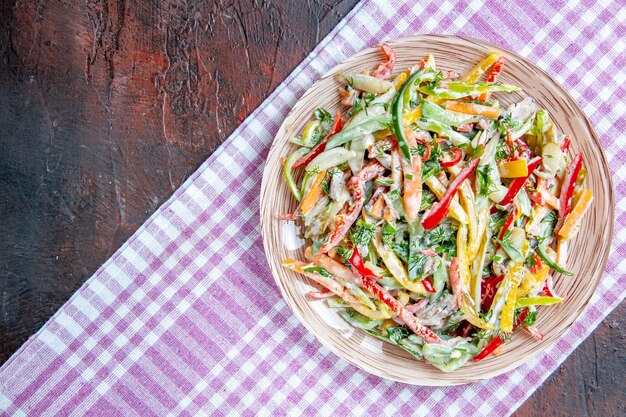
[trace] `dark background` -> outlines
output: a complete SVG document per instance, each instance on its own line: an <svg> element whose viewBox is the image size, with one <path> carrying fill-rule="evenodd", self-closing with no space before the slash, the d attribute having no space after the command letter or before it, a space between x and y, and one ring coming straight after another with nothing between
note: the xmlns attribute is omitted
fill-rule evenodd
<svg viewBox="0 0 626 417"><path fill-rule="evenodd" d="M0 8L0 262L1 319L0 324L0 364L7 360L154 211L281 82L358 1L262 1L242 0L222 1L60 1L46 0L17 2L2 0ZM517 416L556 415L624 415L624 332L622 319L625 309L622 303L519 410Z"/></svg>

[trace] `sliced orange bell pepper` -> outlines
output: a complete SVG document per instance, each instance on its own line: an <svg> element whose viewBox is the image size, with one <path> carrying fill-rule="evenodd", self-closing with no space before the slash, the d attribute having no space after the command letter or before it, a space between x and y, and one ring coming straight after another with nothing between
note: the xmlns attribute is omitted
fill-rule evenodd
<svg viewBox="0 0 626 417"><path fill-rule="evenodd" d="M559 236L564 239L571 239L574 235L576 227L580 222L582 218L591 205L593 198L592 192L588 189L582 190L579 198L574 208L567 216L561 228L558 233Z"/></svg>
<svg viewBox="0 0 626 417"><path fill-rule="evenodd" d="M495 107L457 101L452 100L448 100L445 104L445 109L448 110L466 114L482 116L495 119L499 117L501 113L501 109Z"/></svg>
<svg viewBox="0 0 626 417"><path fill-rule="evenodd" d="M301 208L301 212L305 215L311 211L322 195L323 191L321 187L321 184L326 174L326 171L320 171L316 176L310 189L306 195L302 203Z"/></svg>

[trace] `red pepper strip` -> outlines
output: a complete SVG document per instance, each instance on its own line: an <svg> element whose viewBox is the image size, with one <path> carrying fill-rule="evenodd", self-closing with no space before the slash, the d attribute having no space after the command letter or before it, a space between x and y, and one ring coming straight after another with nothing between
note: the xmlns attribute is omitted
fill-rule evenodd
<svg viewBox="0 0 626 417"><path fill-rule="evenodd" d="M487 82L488 82L492 83L496 81L498 76L501 72L504 65L506 61L506 57L500 57L493 65L487 78Z"/></svg>
<svg viewBox="0 0 626 417"><path fill-rule="evenodd" d="M567 153L571 144L571 142L569 138L566 138L562 144L561 147L561 149L563 153Z"/></svg>
<svg viewBox="0 0 626 417"><path fill-rule="evenodd" d="M462 152L459 148L455 148L450 151L454 154L452 160L448 161L440 161L441 168L442 167L450 167L455 165L459 163L462 157Z"/></svg>
<svg viewBox="0 0 626 417"><path fill-rule="evenodd" d="M428 277L424 279L423 278L422 283L424 287L428 293L434 293L437 291L436 290L433 285L432 280L432 278Z"/></svg>
<svg viewBox="0 0 626 417"><path fill-rule="evenodd" d="M498 238L502 241L506 232L510 227L515 219L516 216L518 211L516 206L514 206L513 209L507 218L505 222L502 227L501 231Z"/></svg>
<svg viewBox="0 0 626 417"><path fill-rule="evenodd" d="M583 158L581 153L578 153L568 166L561 189L558 222L555 231L558 232L566 216L571 212L572 198L577 180L581 169L582 168Z"/></svg>
<svg viewBox="0 0 626 417"><path fill-rule="evenodd" d="M504 275L492 276L482 281L481 286L481 292L482 296L481 303L481 311L484 313L488 312L493 302L493 300L497 292L497 285L504 279Z"/></svg>
<svg viewBox="0 0 626 417"><path fill-rule="evenodd" d="M484 349L473 358L473 361L477 362L485 358L495 351L499 347L504 344L504 340L498 335L488 343ZM516 321L512 331L515 331L524 321L528 313L528 309L523 309L516 318Z"/></svg>
<svg viewBox="0 0 626 417"><path fill-rule="evenodd" d="M359 252L357 247L350 241L348 246L352 248L352 254L349 260L350 264L364 277L369 278L374 278L378 279L383 278L371 270L364 265L362 258Z"/></svg>
<svg viewBox="0 0 626 417"><path fill-rule="evenodd" d="M303 156L296 161L293 166L294 169L305 166L310 162L318 155L325 150L326 144L328 139L340 131L342 126L341 113L340 111L337 111L334 122L330 130L320 143L315 146L309 153Z"/></svg>
<svg viewBox="0 0 626 417"><path fill-rule="evenodd" d="M556 296L554 292L551 287L551 279L549 275L546 278L542 292L547 296L551 297L555 297Z"/></svg>
<svg viewBox="0 0 626 417"><path fill-rule="evenodd" d="M454 180L448 187L441 200L433 204L429 211L425 213L422 219L422 225L425 230L430 230L437 226L438 223L446 217L452 199L461 185L473 172L479 164L480 158L475 158L464 168L461 171Z"/></svg>
<svg viewBox="0 0 626 417"><path fill-rule="evenodd" d="M310 299L317 300L329 298L335 296L335 295L332 291L327 288L325 288L319 291L311 291L306 294L306 296Z"/></svg>
<svg viewBox="0 0 626 417"><path fill-rule="evenodd" d="M510 184L507 193L504 197L498 204L502 206L505 206L512 202L515 197L526 182L529 177L541 162L543 158L538 156L528 162L528 172L527 176L513 179ZM491 214L495 213L496 209L495 207L491 209Z"/></svg>
<svg viewBox="0 0 626 417"><path fill-rule="evenodd" d="M414 333L428 343L441 343L441 339L427 327L421 324L419 320L410 312L396 299L392 296L372 278L378 277L372 271L365 267L356 245L350 244L354 248L350 260L350 262L353 266L361 275L359 284L388 306Z"/></svg>
<svg viewBox="0 0 626 417"><path fill-rule="evenodd" d="M532 274L536 274L543 269L544 266L542 260L537 254L538 253L533 253L533 258L536 264L532 266L530 270Z"/></svg>
<svg viewBox="0 0 626 417"><path fill-rule="evenodd" d="M500 232L498 236L498 239L503 240L506 232L509 229L513 223L517 214L517 208L514 204L511 212L505 221ZM495 250L498 250L500 247L500 243L496 242L495 246Z"/></svg>
<svg viewBox="0 0 626 417"><path fill-rule="evenodd" d="M379 65L378 68L373 71L372 76L380 79L387 80L391 77L396 59L396 55L393 49L389 45L382 43L381 48L382 52L385 54L387 61Z"/></svg>

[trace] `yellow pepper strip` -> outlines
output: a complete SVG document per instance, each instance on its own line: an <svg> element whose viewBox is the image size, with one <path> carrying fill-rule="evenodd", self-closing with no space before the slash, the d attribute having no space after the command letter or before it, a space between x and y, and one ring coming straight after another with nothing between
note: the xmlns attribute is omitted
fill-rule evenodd
<svg viewBox="0 0 626 417"><path fill-rule="evenodd" d="M403 115L403 125L408 126L416 122L422 115L422 108L420 104L419 106ZM385 129L374 133L375 139L382 139L387 137L392 134L389 129Z"/></svg>
<svg viewBox="0 0 626 417"><path fill-rule="evenodd" d="M386 336L387 334L387 328L392 327L396 327L399 325L393 320L385 320L380 327L380 333Z"/></svg>
<svg viewBox="0 0 626 417"><path fill-rule="evenodd" d="M373 310L369 308L362 304L350 303L350 306L355 310L361 314L369 318L376 320L381 320L390 319L396 315L391 311L387 305L379 301L375 301L377 309Z"/></svg>
<svg viewBox="0 0 626 417"><path fill-rule="evenodd" d="M515 160L504 162L498 164L498 168L501 178L515 178L524 177L528 176L528 169L527 162L524 158Z"/></svg>
<svg viewBox="0 0 626 417"><path fill-rule="evenodd" d="M488 71L489 69L501 56L498 52L491 52L482 60L464 77L462 81L466 83L472 83L478 81L482 75Z"/></svg>
<svg viewBox="0 0 626 417"><path fill-rule="evenodd" d="M547 276L550 269L548 266L544 266L542 269L535 274L532 273L526 269L523 270L524 278L520 287L518 291L518 298L524 297L528 295L536 285L545 280Z"/></svg>
<svg viewBox="0 0 626 417"><path fill-rule="evenodd" d="M501 315L500 330L506 333L511 333L513 328L514 315L516 302L518 297L518 290L521 280L521 264L518 264L509 270L508 274L510 274L511 284L510 290L507 296Z"/></svg>
<svg viewBox="0 0 626 417"><path fill-rule="evenodd" d="M321 184L326 174L326 171L320 171L316 176L310 189L307 194L303 200L301 207L301 212L305 215L309 213L314 207L323 194L323 191L321 187Z"/></svg>
<svg viewBox="0 0 626 417"><path fill-rule="evenodd" d="M583 189L576 204L572 210L567 216L561 228L558 233L559 236L565 240L569 240L575 235L575 231L582 219L582 218L589 208L593 199L592 191L588 189Z"/></svg>
<svg viewBox="0 0 626 417"><path fill-rule="evenodd" d="M397 299L402 305L406 305L410 300L410 295L405 291L398 291Z"/></svg>
<svg viewBox="0 0 626 417"><path fill-rule="evenodd" d="M400 73L394 80L393 82L395 86L396 90L399 90L400 88L408 78L408 71L407 71Z"/></svg>
<svg viewBox="0 0 626 417"><path fill-rule="evenodd" d="M372 241L375 248L387 268L399 284L410 291L420 294L424 294L427 292L423 284L419 281L415 281L410 280L406 271L402 263L393 252L384 247L381 236L382 236L381 229L379 229L374 240Z"/></svg>
<svg viewBox="0 0 626 417"><path fill-rule="evenodd" d="M445 109L459 113L482 116L488 118L497 119L501 113L501 109L497 107L481 105L473 103L469 103L452 100L448 100L445 104Z"/></svg>
<svg viewBox="0 0 626 417"><path fill-rule="evenodd" d="M479 230L478 219L478 215L476 209L476 205L474 193L468 181L464 181L460 187L460 192L457 194L469 220L469 236L470 236L468 249L468 253L466 258L468 263L471 264L479 249L481 238L481 231ZM456 177L461 170L460 166L456 165L449 168L449 171Z"/></svg>
<svg viewBox="0 0 626 417"><path fill-rule="evenodd" d="M449 210L450 215L459 222L466 225L469 221L468 216L459 203L458 194L453 197ZM436 177L432 176L427 179L424 182L435 195L439 199L441 199L445 193L446 189L442 183L436 178Z"/></svg>
<svg viewBox="0 0 626 417"><path fill-rule="evenodd" d="M538 227L545 216L551 211L549 207L537 205L534 208L531 214L531 220L526 224L525 228L526 232L532 233L533 229ZM521 213L521 210L518 211Z"/></svg>
<svg viewBox="0 0 626 417"><path fill-rule="evenodd" d="M483 233L480 246L477 255L473 261L471 270L470 289L470 295L476 305L480 305L482 296L481 291L481 287L482 275L488 246L487 244L489 240L487 233ZM488 207L485 208L488 212Z"/></svg>
<svg viewBox="0 0 626 417"><path fill-rule="evenodd" d="M403 122L404 126L407 126L412 124L416 122L422 115L422 108L420 104L419 106L403 115Z"/></svg>
<svg viewBox="0 0 626 417"><path fill-rule="evenodd" d="M467 283L469 279L469 273L465 258L460 257L466 253L462 242L467 239L467 230L465 225L460 225L457 240L457 257L453 258L450 267L450 281L459 306L464 315L464 318L473 325L479 328L490 330L494 329L493 325L484 321L477 313L477 307L475 302L470 297L467 291Z"/></svg>

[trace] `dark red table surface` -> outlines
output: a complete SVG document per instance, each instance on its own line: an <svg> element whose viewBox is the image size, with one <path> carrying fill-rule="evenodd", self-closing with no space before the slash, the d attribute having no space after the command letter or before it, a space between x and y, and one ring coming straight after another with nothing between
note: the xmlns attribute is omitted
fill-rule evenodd
<svg viewBox="0 0 626 417"><path fill-rule="evenodd" d="M42 0L0 3L0 263L1 314L0 327L0 363L5 362L154 211L282 81L355 4L358 0L242 1L64 1ZM515 414L519 416L556 415L624 415L625 348L622 303Z"/></svg>

